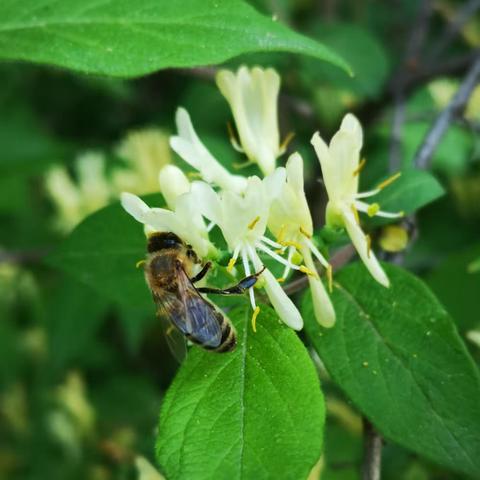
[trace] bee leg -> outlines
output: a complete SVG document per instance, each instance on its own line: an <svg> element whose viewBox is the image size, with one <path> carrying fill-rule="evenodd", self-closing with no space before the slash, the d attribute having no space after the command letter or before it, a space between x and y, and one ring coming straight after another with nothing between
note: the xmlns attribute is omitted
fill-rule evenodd
<svg viewBox="0 0 480 480"><path fill-rule="evenodd" d="M231 287L224 289L220 289L205 287L198 288L198 291L202 293L212 294L227 295L237 295L245 293L248 289L254 286L257 281L259 275L264 271L265 267L263 267L262 270L255 274L246 277L241 280L235 285Z"/></svg>
<svg viewBox="0 0 480 480"><path fill-rule="evenodd" d="M207 262L198 274L191 278L191 282L194 283L198 282L199 281L204 278L207 273L210 269L212 265L212 263L211 262Z"/></svg>

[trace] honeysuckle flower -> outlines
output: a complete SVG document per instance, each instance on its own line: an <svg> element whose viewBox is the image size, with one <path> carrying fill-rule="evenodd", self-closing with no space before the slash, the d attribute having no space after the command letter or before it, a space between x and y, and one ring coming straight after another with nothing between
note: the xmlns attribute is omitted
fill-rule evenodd
<svg viewBox="0 0 480 480"><path fill-rule="evenodd" d="M170 200L174 206L174 210L170 210L163 208L150 208L145 202L135 195L125 192L121 194L121 202L124 209L138 221L146 226L146 234L150 233L154 231L166 231L174 233L187 243L191 245L199 257L203 259L217 257L217 251L213 244L209 241L208 234L208 230L202 216L199 212L194 197L191 192L182 193L177 197Z"/></svg>
<svg viewBox="0 0 480 480"><path fill-rule="evenodd" d="M170 146L181 158L198 171L202 179L207 182L218 186L224 189L236 192L240 192L244 190L246 186L246 178L242 176L232 174L218 162L201 141L195 131L188 113L185 109L180 107L176 113L176 122L178 135L170 137Z"/></svg>
<svg viewBox="0 0 480 480"><path fill-rule="evenodd" d="M403 213L392 213L381 211L378 203L367 204L363 199L374 196L398 177L399 173L391 177L377 186L374 190L358 193L359 173L365 162L363 159L360 163L360 151L362 147L363 139L362 127L354 115L348 113L343 119L339 131L333 136L328 147L317 132L313 135L311 142L319 159L329 200L326 211L326 219L327 225L345 228L363 262L374 278L385 287L389 287L389 281L384 271L370 247L370 238L363 231L360 225L358 212L366 212L370 217L377 216L392 218L402 217Z"/></svg>
<svg viewBox="0 0 480 480"><path fill-rule="evenodd" d="M117 150L117 154L125 161L125 167L119 167L114 170L112 174L112 183L118 193L127 190L140 194L151 193L157 191L158 187L156 181L159 169L171 163L171 155L169 147L168 136L160 129L148 129L132 131L127 136L120 144Z"/></svg>
<svg viewBox="0 0 480 480"><path fill-rule="evenodd" d="M247 187L242 195L228 190L217 193L206 182L193 182L192 187L192 192L196 199L196 204L204 216L220 228L229 248L234 253L228 267L231 271L236 261L240 257L246 276L262 271L263 265L258 252L262 252L277 261L291 268L304 271L304 267L293 265L273 250L283 246L265 236L270 206L285 180L285 172L279 169L262 181L256 176L247 178ZM299 330L303 325L302 317L294 304L283 290L277 280L269 270L265 269L261 276L265 282L264 287L271 303L283 322L292 328ZM249 288L249 292L251 304L254 312L252 319L252 325L255 331L255 321L260 309L256 304L253 288Z"/></svg>
<svg viewBox="0 0 480 480"><path fill-rule="evenodd" d="M94 152L88 152L78 157L74 164L78 180L74 181L67 171L65 167L55 166L46 174L45 187L57 210L57 223L59 228L64 231L69 231L89 214L106 205L111 197L111 189L105 173L105 161L102 155Z"/></svg>
<svg viewBox="0 0 480 480"><path fill-rule="evenodd" d="M277 108L280 85L280 78L276 71L270 68L264 69L257 67L249 69L245 66L241 66L236 73L226 70L222 70L217 73L216 80L217 85L229 104L234 118L240 141L240 146L232 139L232 143L237 150L245 153L250 161L257 163L264 174L268 175L274 171L276 159L284 152L288 140L281 146L279 134Z"/></svg>
<svg viewBox="0 0 480 480"><path fill-rule="evenodd" d="M286 180L280 193L272 203L268 223L268 227L281 245L288 247L288 261L290 262L296 250L303 256L305 265L313 274L308 276L309 283L312 295L314 310L317 320L322 326L331 327L335 322L335 313L330 299L318 275L313 258L317 259L326 270L331 288L332 276L332 268L325 258L319 251L311 239L313 232L313 224L311 215L304 191L303 160L299 154L295 153L289 157L286 166ZM290 264L284 269L283 280L287 277L290 270Z"/></svg>
<svg viewBox="0 0 480 480"><path fill-rule="evenodd" d="M190 191L190 183L188 179L181 169L173 165L167 165L160 170L158 177L160 186L160 190L168 206L171 210L175 210L177 199L182 195Z"/></svg>

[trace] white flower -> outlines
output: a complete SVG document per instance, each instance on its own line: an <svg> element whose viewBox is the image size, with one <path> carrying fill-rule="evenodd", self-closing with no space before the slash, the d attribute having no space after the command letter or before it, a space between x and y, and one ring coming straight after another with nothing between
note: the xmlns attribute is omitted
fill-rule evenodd
<svg viewBox="0 0 480 480"><path fill-rule="evenodd" d="M199 138L194 129L188 112L182 108L178 108L176 114L176 122L178 135L170 138L170 144L172 149L186 162L198 171L204 181L218 186L224 189L239 192L243 191L246 186L246 178L242 176L232 174L219 163L208 150Z"/></svg>
<svg viewBox="0 0 480 480"><path fill-rule="evenodd" d="M105 162L102 155L92 152L88 152L78 157L75 163L75 168L78 180L75 182L64 167L57 166L52 168L47 174L45 180L45 186L47 191L58 211L58 217L57 222L60 228L65 231L71 230L75 226L89 214L106 205L111 197L111 192L105 171Z"/></svg>
<svg viewBox="0 0 480 480"><path fill-rule="evenodd" d="M181 169L173 165L167 165L160 170L158 177L160 186L160 190L168 206L171 210L175 209L177 198L190 191L190 183L186 176Z"/></svg>
<svg viewBox="0 0 480 480"><path fill-rule="evenodd" d="M263 267L262 262L257 251L263 252L277 261L296 269L304 271L302 267L291 264L272 249L281 248L281 245L265 236L271 202L279 192L282 185L285 181L285 172L279 169L262 181L256 176L247 178L247 186L243 195L228 190L217 193L206 182L193 182L192 191L196 198L196 204L206 218L219 227L233 255L228 267L230 270L240 256L246 276L261 271ZM265 290L272 304L282 321L292 328L299 330L303 325L303 320L298 310L269 270L265 269L261 275L265 282ZM254 314L252 318L252 325L255 330L255 320L259 312L252 287L249 293Z"/></svg>
<svg viewBox="0 0 480 480"><path fill-rule="evenodd" d="M135 465L138 472L138 480L166 480L155 468L147 459L141 456L137 456L135 459Z"/></svg>
<svg viewBox="0 0 480 480"><path fill-rule="evenodd" d="M236 149L245 153L251 162L257 162L264 175L274 172L276 159L285 151L285 145L280 145L278 122L277 107L280 84L280 77L272 68L266 69L255 67L250 70L243 65L236 73L226 70L219 71L216 77L217 85L229 104L233 114L240 141L241 147L231 140Z"/></svg>
<svg viewBox="0 0 480 480"><path fill-rule="evenodd" d="M280 244L289 247L288 259L289 263L297 249L302 255L306 266L311 272L308 277L311 290L314 309L317 320L322 326L331 327L335 322L335 313L330 299L318 275L312 256L316 258L326 270L331 288L332 274L332 269L330 265L311 240L313 232L313 223L304 191L303 164L302 157L296 152L288 160L286 166L286 181L278 197L273 201L268 222L268 227ZM283 275L284 280L287 276L291 266L287 266Z"/></svg>
<svg viewBox="0 0 480 480"><path fill-rule="evenodd" d="M158 129L145 129L130 132L127 136L120 144L117 150L117 154L125 161L125 167L119 167L114 170L112 176L112 182L118 192L126 190L133 191L138 194L151 193L157 191L157 185L156 181L159 169L171 162L171 157L167 135L162 131Z"/></svg>
<svg viewBox="0 0 480 480"><path fill-rule="evenodd" d="M124 209L138 221L146 226L148 233L154 231L168 231L174 233L187 243L191 245L200 258L214 258L218 253L208 237L208 229L199 210L194 197L190 191L190 186L183 172L176 167L169 166L162 169L159 176L160 183L163 187L162 192L171 210L160 208L151 208L142 200L133 194L124 192L121 196L121 202Z"/></svg>
<svg viewBox="0 0 480 480"><path fill-rule="evenodd" d="M360 200L375 195L397 178L399 173L383 182L374 190L358 194L359 173L364 164L364 160L360 161L360 151L362 147L363 139L362 127L356 117L347 113L342 122L339 130L332 138L329 146L322 140L318 132L313 135L311 142L314 147L322 168L323 177L329 200L327 206L326 215L327 225L345 227L356 249L367 268L375 279L384 286L389 287L389 281L379 262L370 248L370 239L362 230L359 222L358 211L365 212L370 216L380 216L390 218L402 217L403 213L390 213L381 211L378 203L368 204Z"/></svg>

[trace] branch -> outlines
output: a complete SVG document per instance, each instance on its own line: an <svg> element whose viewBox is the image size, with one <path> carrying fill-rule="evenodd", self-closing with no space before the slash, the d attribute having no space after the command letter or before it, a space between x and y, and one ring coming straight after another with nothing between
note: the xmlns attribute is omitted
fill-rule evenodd
<svg viewBox="0 0 480 480"><path fill-rule="evenodd" d="M380 480L381 476L381 465L382 443L382 438L376 431L373 426L366 418L363 419L364 431L364 451L362 475L362 480Z"/></svg>
<svg viewBox="0 0 480 480"><path fill-rule="evenodd" d="M458 90L451 101L439 116L427 134L416 154L414 160L414 164L419 168L424 169L428 167L433 154L448 128L455 118L463 112L468 101L474 89L480 81L480 53L478 53L475 61L467 73Z"/></svg>
<svg viewBox="0 0 480 480"><path fill-rule="evenodd" d="M448 23L443 34L440 38L436 45L434 45L429 56L429 63L432 64L438 59L446 48L452 41L463 27L480 7L480 0L470 0L463 5L456 13L456 14L452 21Z"/></svg>

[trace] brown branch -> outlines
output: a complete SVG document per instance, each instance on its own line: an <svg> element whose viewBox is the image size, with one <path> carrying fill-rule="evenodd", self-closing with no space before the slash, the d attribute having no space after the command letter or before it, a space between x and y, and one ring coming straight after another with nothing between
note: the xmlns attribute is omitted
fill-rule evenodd
<svg viewBox="0 0 480 480"><path fill-rule="evenodd" d="M380 480L381 476L381 467L382 445L382 438L376 431L372 424L365 418L363 419L364 431L364 451L362 473L362 480Z"/></svg>

